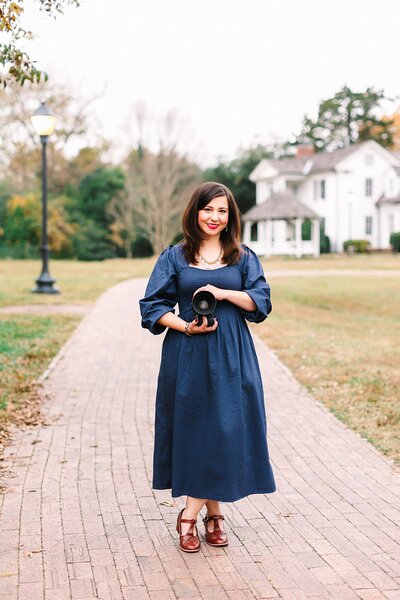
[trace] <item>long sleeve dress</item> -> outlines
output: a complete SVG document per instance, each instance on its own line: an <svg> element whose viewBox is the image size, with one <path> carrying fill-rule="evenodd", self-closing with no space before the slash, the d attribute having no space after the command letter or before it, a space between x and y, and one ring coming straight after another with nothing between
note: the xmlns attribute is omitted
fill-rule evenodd
<svg viewBox="0 0 400 600"><path fill-rule="evenodd" d="M251 494L275 492L276 487L268 450L266 414L262 380L255 348L246 320L258 323L263 321L271 311L270 288L257 255L245 245L238 264L210 270L190 266L184 257L182 243L166 247L158 258L146 287L145 295L139 302L143 327L158 336L167 328L156 323L161 316L179 306L179 316L188 322L195 318L191 303L193 294L198 288L208 284L225 289L246 291L256 304L256 310L248 312L228 301L218 301L215 311L218 327L212 332L187 336L180 331L169 328L163 340L155 406L155 435L153 459L153 489L171 489L172 497L188 496L232 502Z"/></svg>

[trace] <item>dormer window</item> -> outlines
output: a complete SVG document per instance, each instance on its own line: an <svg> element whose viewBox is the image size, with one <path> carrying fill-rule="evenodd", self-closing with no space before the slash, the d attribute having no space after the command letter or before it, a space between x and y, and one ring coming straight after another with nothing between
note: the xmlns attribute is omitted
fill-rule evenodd
<svg viewBox="0 0 400 600"><path fill-rule="evenodd" d="M366 155L365 156L365 165L372 165L374 162L374 156L372 154L368 154Z"/></svg>
<svg viewBox="0 0 400 600"><path fill-rule="evenodd" d="M311 168L313 164L313 160L312 159L308 159L303 168L303 174L306 175L308 174L311 169Z"/></svg>

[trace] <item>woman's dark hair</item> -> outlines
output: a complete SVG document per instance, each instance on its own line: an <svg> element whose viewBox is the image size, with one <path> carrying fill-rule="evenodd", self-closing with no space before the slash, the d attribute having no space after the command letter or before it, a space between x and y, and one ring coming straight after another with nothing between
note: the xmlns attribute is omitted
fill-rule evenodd
<svg viewBox="0 0 400 600"><path fill-rule="evenodd" d="M205 182L196 188L185 210L182 220L182 228L184 235L184 240L182 244L185 257L189 264L197 264L196 255L198 251L202 240L206 239L206 236L200 228L198 224L198 212L204 208L211 201L216 197L225 196L228 202L228 232L225 228L221 231L220 240L223 252L222 261L228 265L232 265L238 262L240 255L243 251L240 245L241 226L240 221L240 212L232 193L225 185L215 182Z"/></svg>

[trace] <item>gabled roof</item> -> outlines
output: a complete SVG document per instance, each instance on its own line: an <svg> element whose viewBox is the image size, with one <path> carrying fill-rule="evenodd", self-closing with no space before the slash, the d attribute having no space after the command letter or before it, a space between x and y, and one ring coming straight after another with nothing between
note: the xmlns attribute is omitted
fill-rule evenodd
<svg viewBox="0 0 400 600"><path fill-rule="evenodd" d="M303 218L319 218L318 214L310 208L297 200L292 194L286 192L276 193L261 204L254 206L242 216L244 221L257 221L269 219L283 219L300 217Z"/></svg>
<svg viewBox="0 0 400 600"><path fill-rule="evenodd" d="M399 164L398 166L396 165L393 167L395 171L399 176L400 174L400 152L392 152L392 155L398 160Z"/></svg>
<svg viewBox="0 0 400 600"><path fill-rule="evenodd" d="M302 174L305 165L309 159L309 157L305 158L275 159L266 159L269 165L271 165L278 173L293 174Z"/></svg>
<svg viewBox="0 0 400 600"><path fill-rule="evenodd" d="M296 172L303 173L305 165L309 163L308 173L323 170L327 170L331 169L335 166L342 160L346 158L360 148L361 144L354 144L348 147L330 152L317 153L307 157L290 159L269 161L278 171L283 173Z"/></svg>
<svg viewBox="0 0 400 600"><path fill-rule="evenodd" d="M376 203L376 206L379 206L383 204L400 204L400 195L392 197L386 197L383 193Z"/></svg>
<svg viewBox="0 0 400 600"><path fill-rule="evenodd" d="M263 171L268 167L273 168L277 174L294 175L304 175L322 171L332 170L343 160L357 151L366 144L376 146L377 150L386 154L396 170L400 167L400 153L390 152L371 139L363 142L351 145L347 147L329 152L317 153L307 157L284 159L277 160L263 159L252 172L248 178L252 181L256 181L263 178Z"/></svg>

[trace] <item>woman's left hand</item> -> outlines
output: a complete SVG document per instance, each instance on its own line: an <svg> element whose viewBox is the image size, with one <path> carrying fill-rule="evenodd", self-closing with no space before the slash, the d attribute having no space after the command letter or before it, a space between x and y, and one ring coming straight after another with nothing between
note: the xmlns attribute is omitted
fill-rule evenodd
<svg viewBox="0 0 400 600"><path fill-rule="evenodd" d="M219 288L210 284L205 285L207 286L203 286L199 288L194 292L193 296L199 292L200 291L208 291L212 293L215 297L217 301L225 300L226 296L227 290Z"/></svg>

